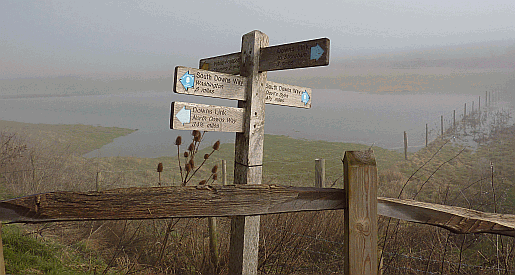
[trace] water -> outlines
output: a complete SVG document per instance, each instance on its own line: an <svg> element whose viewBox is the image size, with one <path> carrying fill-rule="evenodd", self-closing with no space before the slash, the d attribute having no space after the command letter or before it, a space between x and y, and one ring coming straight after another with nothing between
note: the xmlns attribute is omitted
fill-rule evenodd
<svg viewBox="0 0 515 275"><path fill-rule="evenodd" d="M476 95L454 94L449 93L431 94L382 93L374 94L334 90L321 90L313 89L313 102L311 110L280 106L267 105L265 119L265 132L269 134L286 135L291 137L304 139L359 143L391 149L398 149L403 147L403 132L407 130L411 148L415 150L425 145L425 124L428 123L434 138L440 126L440 116L444 114L447 126L451 124L453 110L457 110L458 118L462 115L464 103L471 104L479 99ZM188 136L189 132L169 129L170 103L174 101L180 101L236 107L236 101L175 94L171 92L142 91L133 93L102 95L0 99L0 119L31 123L64 124L82 124L139 129L132 134L115 139L114 142L85 155L89 157L104 156L127 156L150 157L168 156L176 153L176 148L172 145L177 135ZM234 142L235 133L207 133L206 138L206 145L219 139L223 142Z"/></svg>

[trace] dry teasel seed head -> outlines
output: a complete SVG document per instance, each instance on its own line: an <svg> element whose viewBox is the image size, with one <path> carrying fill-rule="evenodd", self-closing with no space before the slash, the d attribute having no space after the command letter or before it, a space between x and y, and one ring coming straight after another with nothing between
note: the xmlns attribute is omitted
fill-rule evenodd
<svg viewBox="0 0 515 275"><path fill-rule="evenodd" d="M218 168L218 166L216 165L214 166L213 167L211 171L212 173L216 173Z"/></svg>
<svg viewBox="0 0 515 275"><path fill-rule="evenodd" d="M192 136L195 137L198 135L200 135L200 132L197 130L193 130L192 132Z"/></svg>
<svg viewBox="0 0 515 275"><path fill-rule="evenodd" d="M194 143L191 143L188 148L188 151L193 152L195 148L195 147Z"/></svg>
<svg viewBox="0 0 515 275"><path fill-rule="evenodd" d="M190 172L192 169L191 165L188 163L185 165L185 168L186 172Z"/></svg>
<svg viewBox="0 0 515 275"><path fill-rule="evenodd" d="M219 150L220 146L220 141L219 140L215 142L213 146L214 151L215 150Z"/></svg>
<svg viewBox="0 0 515 275"><path fill-rule="evenodd" d="M190 159L188 164L190 164L191 168L194 168L195 167L194 160L192 159Z"/></svg>
<svg viewBox="0 0 515 275"><path fill-rule="evenodd" d="M206 159L208 159L210 155L209 154L205 154L204 157L204 159L208 160Z"/></svg>
<svg viewBox="0 0 515 275"><path fill-rule="evenodd" d="M213 179L215 182L218 178L218 177L216 173L214 174L213 175Z"/></svg>
<svg viewBox="0 0 515 275"><path fill-rule="evenodd" d="M182 137L181 136L177 136L175 143L175 145L179 146L180 145L182 144Z"/></svg>
<svg viewBox="0 0 515 275"><path fill-rule="evenodd" d="M203 185L206 184L206 180L203 180L199 182L199 185Z"/></svg>
<svg viewBox="0 0 515 275"><path fill-rule="evenodd" d="M189 154L186 150L184 153L184 157L186 158L190 155Z"/></svg>
<svg viewBox="0 0 515 275"><path fill-rule="evenodd" d="M193 140L196 142L200 142L201 140L201 136L199 135L196 136L195 135Z"/></svg>
<svg viewBox="0 0 515 275"><path fill-rule="evenodd" d="M157 172L161 173L163 170L163 164L160 162L157 167Z"/></svg>

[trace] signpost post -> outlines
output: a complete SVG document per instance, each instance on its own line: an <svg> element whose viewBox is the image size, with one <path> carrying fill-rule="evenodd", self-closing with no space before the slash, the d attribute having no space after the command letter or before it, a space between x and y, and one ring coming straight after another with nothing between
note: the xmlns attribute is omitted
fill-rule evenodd
<svg viewBox="0 0 515 275"><path fill-rule="evenodd" d="M171 108L170 129L236 132L235 150L234 184L261 184L264 134L265 104L271 104L303 108L311 108L312 89L267 81L267 71L329 65L329 39L323 38L269 47L269 40L267 35L259 31L253 31L242 36L241 52L203 59L199 63L199 69L178 66L175 70L174 91L177 93L238 100L238 108L179 102L173 102ZM260 216L237 216L232 218L230 247L229 274L257 274Z"/></svg>

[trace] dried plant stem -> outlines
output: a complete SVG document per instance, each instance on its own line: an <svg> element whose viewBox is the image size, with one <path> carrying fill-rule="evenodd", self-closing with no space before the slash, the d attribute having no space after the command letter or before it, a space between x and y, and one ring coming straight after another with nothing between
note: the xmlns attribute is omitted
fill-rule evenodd
<svg viewBox="0 0 515 275"><path fill-rule="evenodd" d="M154 267L158 265L162 259L165 250L169 239L169 236L174 226L178 223L179 219L177 219L176 218L175 223L173 219L171 219L168 224L167 229L165 233L164 240L163 240L161 249L158 257L155 263L154 262Z"/></svg>
<svg viewBox="0 0 515 275"><path fill-rule="evenodd" d="M184 180L186 181L185 183L189 182L191 179L202 166L203 166L207 159L204 159L202 163L195 169L189 178L190 179ZM214 152L215 150L213 149L209 155L210 157Z"/></svg>

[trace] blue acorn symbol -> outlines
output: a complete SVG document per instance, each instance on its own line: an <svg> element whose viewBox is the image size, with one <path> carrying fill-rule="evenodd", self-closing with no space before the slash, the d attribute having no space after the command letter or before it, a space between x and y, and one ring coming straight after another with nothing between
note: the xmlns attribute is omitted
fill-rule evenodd
<svg viewBox="0 0 515 275"><path fill-rule="evenodd" d="M189 71L183 75L180 79L180 81L183 86L187 91L188 89L189 88L193 88L194 86L194 75L190 74Z"/></svg>

